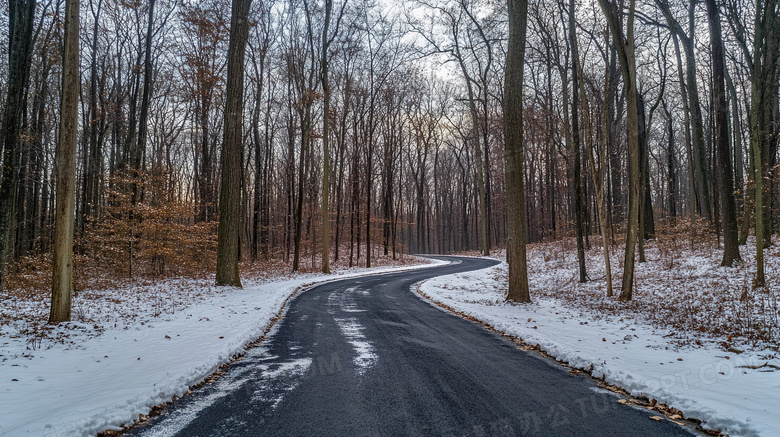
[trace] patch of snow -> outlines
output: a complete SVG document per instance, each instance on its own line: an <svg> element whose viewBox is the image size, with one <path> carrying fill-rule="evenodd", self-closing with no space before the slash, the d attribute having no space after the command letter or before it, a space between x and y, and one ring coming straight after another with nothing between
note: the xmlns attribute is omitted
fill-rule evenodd
<svg viewBox="0 0 780 437"><path fill-rule="evenodd" d="M378 358L375 352L373 344L367 340L363 332L364 327L354 318L349 318L345 319L337 318L335 320L346 339L351 344L357 355L353 359L353 363L357 366L358 374L364 374L366 370L375 365Z"/></svg>
<svg viewBox="0 0 780 437"><path fill-rule="evenodd" d="M307 374L312 364L312 359L309 357L294 359L293 361L261 366L262 372L261 379L254 388L255 392L251 400L255 402L259 401L271 404L271 408L275 409L283 399L285 394L293 390L299 385L301 377Z"/></svg>

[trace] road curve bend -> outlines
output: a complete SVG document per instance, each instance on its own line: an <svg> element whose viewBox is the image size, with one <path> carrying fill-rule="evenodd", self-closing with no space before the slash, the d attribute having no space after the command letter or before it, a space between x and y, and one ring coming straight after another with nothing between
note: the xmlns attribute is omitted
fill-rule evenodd
<svg viewBox="0 0 780 437"><path fill-rule="evenodd" d="M692 432L665 420L650 420L651 412L619 404L615 395L597 387L589 377L572 375L561 366L534 353L522 351L515 344L481 326L434 307L409 290L413 284L437 276L486 268L498 263L490 259L435 256L453 263L439 267L341 280L314 287L293 299L285 316L260 347L253 348L214 383L207 384L174 403L147 424L130 430L128 435L147 436L611 436L689 436Z"/></svg>

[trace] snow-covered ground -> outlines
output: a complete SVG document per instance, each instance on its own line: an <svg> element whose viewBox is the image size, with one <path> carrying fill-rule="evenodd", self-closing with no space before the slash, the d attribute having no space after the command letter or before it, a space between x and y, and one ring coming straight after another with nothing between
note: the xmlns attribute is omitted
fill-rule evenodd
<svg viewBox="0 0 780 437"><path fill-rule="evenodd" d="M677 291L668 289L671 279L665 280L667 274L681 280L703 277L707 280L697 284L702 290L686 288L686 296L673 298L685 302L699 300L721 301L710 296L713 291L702 284L721 281L740 274L716 266L715 255L677 260L676 273L663 272L663 258L657 250L648 254L649 262L638 266L636 303L628 304L593 294L603 291L604 277L582 287L576 281L576 255L570 251L566 254L553 254L554 245L530 250L529 273L533 303L518 306L504 303L508 268L506 263L484 270L435 278L420 284L419 291L425 296L458 312L475 318L507 334L515 336L576 368L591 370L594 377L624 388L635 396L653 399L682 411L684 416L702 420L705 428L719 430L733 436L780 436L780 370L776 345L736 338L733 334L716 335L698 326L686 327L673 320L662 321L659 317L688 317L663 315L665 306L651 303ZM699 302L700 317L724 318L733 317L731 306L721 306L720 314L710 313L717 310ZM699 273L678 274L695 265L701 265ZM587 265L597 271L598 258L592 258Z"/></svg>
<svg viewBox="0 0 780 437"><path fill-rule="evenodd" d="M681 410L685 416L704 420L703 426L733 435L780 436L780 361L778 357L780 250L766 253L769 289L758 294L749 289L754 264L750 251L743 248L744 265L737 268L720 268L718 248L701 246L693 251L679 249L679 243L661 241L647 247L648 262L637 265L635 298L629 304L605 297L603 263L597 246L586 255L591 282L578 285L575 251L561 242L530 247L529 275L534 303L529 305L505 305L507 264L480 271L433 279L421 284L421 292L435 300L540 347L548 353L626 390ZM0 313L0 435L90 435L129 423L155 406L183 394L264 333L289 297L307 284L397 269L385 267L369 270L352 270L329 276L306 274L286 278L260 277L245 279L243 290L210 287L210 280L170 280L96 292L82 291L73 308L77 320L47 332L45 297L4 299ZM346 318L340 324L346 335L370 358L373 354L359 330ZM619 289L620 253L613 253L614 286Z"/></svg>
<svg viewBox="0 0 780 437"><path fill-rule="evenodd" d="M354 276L422 267L417 266L358 269L331 275L304 274L281 280L245 281L245 289L210 288L205 281L169 281L139 290L137 299L128 299L136 290L130 289L109 291L94 299L78 299L80 320L91 320L91 324L70 322L43 336L37 336L23 317L0 326L0 435L72 436L91 435L106 429L120 429L121 424L130 424L141 414L147 414L152 407L182 395L193 385L204 379L262 335L279 313L288 297L307 285ZM7 299L3 303L5 310L23 313L46 310L34 302ZM443 264L437 261L429 266Z"/></svg>

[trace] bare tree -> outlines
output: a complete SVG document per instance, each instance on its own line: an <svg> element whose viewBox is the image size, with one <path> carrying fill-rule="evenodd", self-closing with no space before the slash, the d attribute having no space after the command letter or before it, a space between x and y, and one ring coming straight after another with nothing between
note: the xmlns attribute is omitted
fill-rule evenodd
<svg viewBox="0 0 780 437"><path fill-rule="evenodd" d="M84 220L81 220L82 230L88 218L95 219L99 214L100 180L102 139L100 118L98 114L98 59L97 61L100 17L103 1L98 0L96 5L90 0L89 5L94 20L92 32L90 69L89 100L88 111L88 123L85 127L85 137L89 138L88 152L84 154L85 172L83 179L82 198L82 203L84 210Z"/></svg>
<svg viewBox="0 0 780 437"><path fill-rule="evenodd" d="M628 162L629 182L629 210L626 228L626 241L624 267L620 298L628 300L632 298L635 256L638 228L640 192L639 131L638 118L636 64L635 53L634 27L636 0L629 0L629 8L624 34L623 23L620 10L609 0L599 0L599 4L607 20L619 58L627 99Z"/></svg>
<svg viewBox="0 0 780 437"><path fill-rule="evenodd" d="M765 220L768 212L765 206L771 199L764 187L764 180L768 172L769 151L773 130L771 126L773 122L772 108L776 103L778 88L777 62L780 57L780 11L776 2L768 0L758 0L756 3L752 63L750 112L751 144L754 162L755 198L755 211L756 257L757 269L755 281L755 287L763 287L765 283L764 261L763 252L767 239L771 237L771 221L768 227Z"/></svg>
<svg viewBox="0 0 780 437"><path fill-rule="evenodd" d="M608 229L604 198L604 188L605 174L607 167L607 142L609 126L609 120L605 117L603 133L597 147L594 143L594 129L592 125L590 114L590 105L586 88L586 83L580 59L576 29L574 29L574 0L570 0L569 6L570 22L570 35L573 61L576 72L575 93L579 93L582 108L585 127L585 140L588 160L594 185L598 217L605 263L607 296L613 296L612 275L610 257L610 249L608 239ZM611 105L608 96L610 84L609 66L605 70L605 93L604 105Z"/></svg>
<svg viewBox="0 0 780 437"><path fill-rule="evenodd" d="M699 210L703 217L708 220L712 220L712 207L709 191L709 180L706 169L703 120L697 83L695 52L695 41L694 20L696 1L692 0L688 2L687 15L689 30L688 34L683 30L682 26L674 16L667 0L654 0L663 14L674 37L682 46L685 57L685 68L687 107L689 112L690 134L692 151L691 156L693 160L691 166L694 172L692 176L694 181ZM682 63L678 66L682 69Z"/></svg>

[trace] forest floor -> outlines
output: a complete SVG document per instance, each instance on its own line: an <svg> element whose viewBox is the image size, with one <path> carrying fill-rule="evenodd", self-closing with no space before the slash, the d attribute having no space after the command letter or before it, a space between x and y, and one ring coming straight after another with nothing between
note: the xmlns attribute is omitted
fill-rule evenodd
<svg viewBox="0 0 780 437"><path fill-rule="evenodd" d="M529 245L528 249L529 279L533 304L505 304L508 269L507 263L480 271L435 278L419 286L420 293L452 311L477 320L519 340L545 354L627 391L639 405L676 408L682 416L703 420L703 427L735 436L780 435L780 351L780 248L774 246L765 251L767 288L753 291L752 280L755 270L752 241L740 248L744 263L732 268L720 267L722 252L714 241L691 250L685 240L660 237L646 246L646 262L637 264L633 301L627 302L607 296L603 255L598 240L586 254L586 268L591 281L580 284L576 248L573 241ZM617 246L612 248L611 260L616 294L620 291L623 251ZM504 255L500 253L496 257L504 261Z"/></svg>
<svg viewBox="0 0 780 437"><path fill-rule="evenodd" d="M259 338L271 327L290 296L310 284L387 271L395 271L442 263L406 256L401 262L380 256L371 268L348 268L336 262L331 275L324 275L309 267L303 273L291 274L289 264L282 262L242 265L243 289L213 286L213 275L199 278L151 278L119 281L96 277L73 297L73 321L55 327L46 325L49 310L48 293L45 286L11 288L0 295L0 412L0 435L34 435L57 436L93 435L105 429L121 429L121 425L144 419L152 407L183 395L192 385L204 380ZM30 278L30 284L43 281Z"/></svg>

